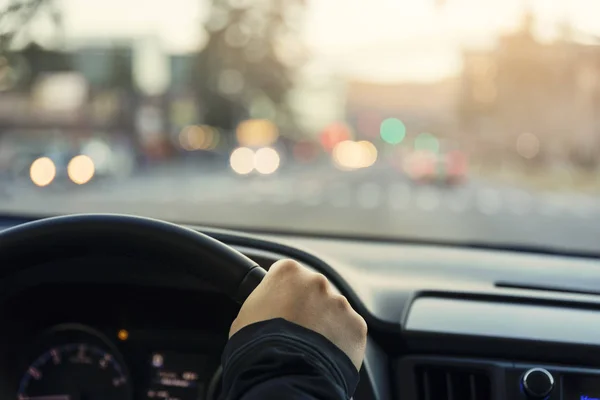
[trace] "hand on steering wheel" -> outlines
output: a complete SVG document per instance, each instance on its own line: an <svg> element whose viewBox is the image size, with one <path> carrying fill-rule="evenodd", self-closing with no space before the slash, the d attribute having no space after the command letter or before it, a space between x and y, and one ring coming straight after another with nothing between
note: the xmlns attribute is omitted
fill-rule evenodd
<svg viewBox="0 0 600 400"><path fill-rule="evenodd" d="M237 317L231 326L230 337L244 327L253 323L278 318L282 318L323 335L344 352L350 359L358 371L363 360L366 346L367 330L366 322L351 306L345 297L337 293L324 275L310 271L293 260L281 260L272 265L265 278L251 294L243 305Z"/></svg>

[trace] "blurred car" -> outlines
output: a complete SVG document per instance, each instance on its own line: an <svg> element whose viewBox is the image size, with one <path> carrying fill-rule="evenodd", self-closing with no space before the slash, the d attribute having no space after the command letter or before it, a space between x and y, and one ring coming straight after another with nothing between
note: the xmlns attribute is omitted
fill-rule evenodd
<svg viewBox="0 0 600 400"><path fill-rule="evenodd" d="M261 147L257 148L247 147L238 147L231 152L230 159L230 167L237 175L244 176L266 176L274 174L280 168L281 160L281 152L272 147Z"/></svg>
<svg viewBox="0 0 600 400"><path fill-rule="evenodd" d="M2 146L5 150L0 155L0 175L8 179L32 183L41 187L52 185L73 184L81 185L89 183L100 178L126 176L131 173L135 165L135 157L131 148L121 143L109 143L96 137L76 144L62 138L43 141L38 139L31 141L15 136L6 136L2 142Z"/></svg>
<svg viewBox="0 0 600 400"><path fill-rule="evenodd" d="M404 163L404 171L411 180L417 183L426 184L441 184L456 185L464 183L467 178L467 168L468 162L465 154L458 151L454 151L443 154L438 154L426 151L415 151L406 157Z"/></svg>

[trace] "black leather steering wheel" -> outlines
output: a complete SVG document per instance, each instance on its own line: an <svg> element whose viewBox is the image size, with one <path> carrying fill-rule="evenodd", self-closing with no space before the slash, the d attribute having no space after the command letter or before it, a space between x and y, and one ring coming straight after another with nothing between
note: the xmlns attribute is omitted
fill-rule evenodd
<svg viewBox="0 0 600 400"><path fill-rule="evenodd" d="M267 272L244 255L219 241L199 232L170 223L153 219L121 215L105 214L82 214L43 219L13 227L0 233L0 282L5 279L25 269L69 257L113 254L134 257L143 257L160 261L165 270L176 267L183 268L186 272L211 284L219 291L241 304L256 287Z"/></svg>

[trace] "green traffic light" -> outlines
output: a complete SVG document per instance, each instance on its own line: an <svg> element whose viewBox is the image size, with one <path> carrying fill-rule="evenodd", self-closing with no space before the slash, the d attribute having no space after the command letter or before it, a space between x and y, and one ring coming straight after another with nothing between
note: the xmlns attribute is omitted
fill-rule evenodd
<svg viewBox="0 0 600 400"><path fill-rule="evenodd" d="M401 143L404 139L406 135L406 128L403 122L396 118L389 118L382 121L380 128L380 135L382 139L387 143L394 145Z"/></svg>
<svg viewBox="0 0 600 400"><path fill-rule="evenodd" d="M426 151L438 154L440 149L440 144L438 139L433 135L429 133L421 133L415 138L414 142L414 146L415 150L420 151Z"/></svg>

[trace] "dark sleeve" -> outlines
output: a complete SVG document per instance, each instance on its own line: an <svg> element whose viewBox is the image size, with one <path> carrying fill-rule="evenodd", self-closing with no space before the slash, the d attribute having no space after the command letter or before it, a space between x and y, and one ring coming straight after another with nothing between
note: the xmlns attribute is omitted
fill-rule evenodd
<svg viewBox="0 0 600 400"><path fill-rule="evenodd" d="M351 398L359 379L358 372L346 354L322 335L283 319L274 319L256 323L245 327L232 336L226 346L222 357L223 371L223 390L221 399L232 400L296 400L345 400Z"/></svg>

